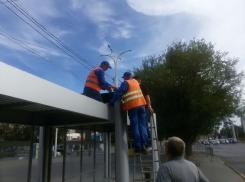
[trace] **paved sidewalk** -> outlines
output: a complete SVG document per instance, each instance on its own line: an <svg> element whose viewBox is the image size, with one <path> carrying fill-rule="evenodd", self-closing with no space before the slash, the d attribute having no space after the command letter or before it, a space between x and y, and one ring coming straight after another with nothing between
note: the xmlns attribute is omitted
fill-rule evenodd
<svg viewBox="0 0 245 182"><path fill-rule="evenodd" d="M197 153L192 155L191 161L196 164L199 168L209 180L211 182L234 182L232 181L239 182L245 182L245 179L240 175L228 166L220 159L219 158L214 156L211 162L211 157L206 154L201 153L199 154Z"/></svg>

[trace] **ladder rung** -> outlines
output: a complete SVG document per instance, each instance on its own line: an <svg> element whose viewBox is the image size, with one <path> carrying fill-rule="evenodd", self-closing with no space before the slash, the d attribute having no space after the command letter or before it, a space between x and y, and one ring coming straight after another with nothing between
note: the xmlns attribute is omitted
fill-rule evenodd
<svg viewBox="0 0 245 182"><path fill-rule="evenodd" d="M157 138L153 138L153 140L157 140Z"/></svg>
<svg viewBox="0 0 245 182"><path fill-rule="evenodd" d="M142 173L153 173L153 171L142 171Z"/></svg>
<svg viewBox="0 0 245 182"><path fill-rule="evenodd" d="M136 167L151 167L152 169L152 166L146 165L133 165Z"/></svg>
<svg viewBox="0 0 245 182"><path fill-rule="evenodd" d="M158 159L157 161L153 161L156 162L160 162Z"/></svg>
<svg viewBox="0 0 245 182"><path fill-rule="evenodd" d="M146 127L150 129L152 128L156 128L154 126L152 127Z"/></svg>
<svg viewBox="0 0 245 182"><path fill-rule="evenodd" d="M153 179L136 179L133 181L153 181Z"/></svg>
<svg viewBox="0 0 245 182"><path fill-rule="evenodd" d="M154 151L158 151L158 149L154 149Z"/></svg>
<svg viewBox="0 0 245 182"><path fill-rule="evenodd" d="M148 160L150 161L141 161L141 163L147 163L151 162L152 164L152 160Z"/></svg>

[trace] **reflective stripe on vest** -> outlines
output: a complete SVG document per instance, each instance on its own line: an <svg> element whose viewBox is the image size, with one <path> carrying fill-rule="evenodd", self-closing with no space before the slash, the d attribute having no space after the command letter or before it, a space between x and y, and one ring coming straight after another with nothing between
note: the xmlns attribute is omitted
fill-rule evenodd
<svg viewBox="0 0 245 182"><path fill-rule="evenodd" d="M123 111L126 111L134 108L140 106L145 106L146 104L146 102L143 95L138 82L135 80L133 79L129 79L131 80L124 80L128 83L129 87L128 90L122 97L123 101L122 100L123 106Z"/></svg>
<svg viewBox="0 0 245 182"><path fill-rule="evenodd" d="M140 98L138 97L143 97L143 94L139 95L138 95L131 97L130 97L125 100L121 102L124 103L125 103L133 99Z"/></svg>
<svg viewBox="0 0 245 182"><path fill-rule="evenodd" d="M90 80L86 80L86 82L89 82L95 84L100 87L100 85L99 84L95 82Z"/></svg>
<svg viewBox="0 0 245 182"><path fill-rule="evenodd" d="M98 78L94 72L94 71L99 69L102 67L98 67L94 69L93 69L88 76L85 84L85 87L88 87L93 89L99 92L101 91L101 86L99 82ZM105 77L105 74L104 75Z"/></svg>
<svg viewBox="0 0 245 182"><path fill-rule="evenodd" d="M137 91L133 91L126 94L122 96L122 98L126 97L126 96L134 94L139 92L143 92L140 90L135 90Z"/></svg>
<svg viewBox="0 0 245 182"><path fill-rule="evenodd" d="M97 79L97 80L99 79L95 76L88 76L88 77Z"/></svg>

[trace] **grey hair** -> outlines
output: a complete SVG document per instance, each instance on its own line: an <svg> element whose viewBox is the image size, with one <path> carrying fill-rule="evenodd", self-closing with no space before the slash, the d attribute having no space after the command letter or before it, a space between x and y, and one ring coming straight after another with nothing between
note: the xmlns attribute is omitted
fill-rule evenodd
<svg viewBox="0 0 245 182"><path fill-rule="evenodd" d="M169 139L166 146L167 147L169 152L172 158L173 157L177 157L184 156L185 150L185 144L183 140L177 137L173 137L169 138Z"/></svg>

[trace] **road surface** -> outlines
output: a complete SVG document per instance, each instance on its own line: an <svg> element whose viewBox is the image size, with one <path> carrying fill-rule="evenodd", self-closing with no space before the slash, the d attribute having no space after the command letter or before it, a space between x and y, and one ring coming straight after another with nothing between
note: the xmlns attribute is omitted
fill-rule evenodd
<svg viewBox="0 0 245 182"><path fill-rule="evenodd" d="M214 145L210 145L213 147L214 153L217 156L225 162L227 163L231 166L241 174L245 175L245 144L243 143L239 143L235 144L226 144Z"/></svg>

